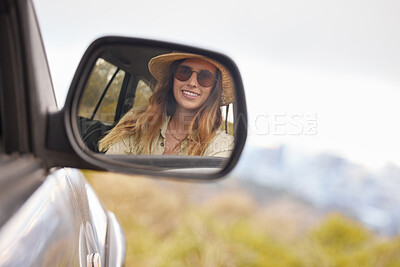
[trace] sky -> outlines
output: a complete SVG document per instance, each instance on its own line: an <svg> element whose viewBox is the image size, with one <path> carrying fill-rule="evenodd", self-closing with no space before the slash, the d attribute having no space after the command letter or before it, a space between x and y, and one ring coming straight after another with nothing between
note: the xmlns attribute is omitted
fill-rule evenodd
<svg viewBox="0 0 400 267"><path fill-rule="evenodd" d="M148 38L181 43L214 50L227 55L235 61L241 73L245 89L249 115L249 143L267 147L273 147L283 144L311 153L329 152L375 168L390 162L400 164L400 128L398 124L400 113L399 101L400 95L400 1L347 0L325 1L310 0L254 1L134 1L74 0L68 1L34 0L52 75L58 103L62 107L71 81L80 59L90 43L100 36L113 35Z"/></svg>

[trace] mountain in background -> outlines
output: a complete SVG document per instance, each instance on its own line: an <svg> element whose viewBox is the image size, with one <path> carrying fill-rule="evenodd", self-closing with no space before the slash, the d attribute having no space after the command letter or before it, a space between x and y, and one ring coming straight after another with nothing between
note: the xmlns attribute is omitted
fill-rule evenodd
<svg viewBox="0 0 400 267"><path fill-rule="evenodd" d="M291 149L283 145L274 149L246 146L240 161L232 175L245 184L250 181L262 188L271 188L289 193L301 198L310 203L318 210L327 211L339 211L354 218L373 230L385 235L395 235L400 233L400 167L390 164L377 171L372 171L363 166L337 156L327 154L307 155ZM263 199L263 190L251 190L256 199Z"/></svg>

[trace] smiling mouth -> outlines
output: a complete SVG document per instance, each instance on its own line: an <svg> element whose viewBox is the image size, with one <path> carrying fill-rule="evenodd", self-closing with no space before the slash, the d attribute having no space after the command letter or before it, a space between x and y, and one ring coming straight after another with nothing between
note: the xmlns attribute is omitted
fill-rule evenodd
<svg viewBox="0 0 400 267"><path fill-rule="evenodd" d="M189 91L183 90L182 91L183 94L191 97L195 97L200 96L200 94L194 93Z"/></svg>

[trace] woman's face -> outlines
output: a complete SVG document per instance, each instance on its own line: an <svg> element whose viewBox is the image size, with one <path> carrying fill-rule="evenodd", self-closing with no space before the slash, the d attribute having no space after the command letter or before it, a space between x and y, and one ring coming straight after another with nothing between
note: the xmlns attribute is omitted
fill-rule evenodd
<svg viewBox="0 0 400 267"><path fill-rule="evenodd" d="M178 105L177 108L180 112L185 111L190 113L199 108L207 99L211 91L214 84L217 68L212 64L206 61L199 59L185 59L179 66L176 73L180 71L182 75L187 77L191 71L191 75L188 80L184 81L178 75L174 75L173 91L175 99ZM207 76L210 75L213 80L212 84L209 86L210 77ZM200 84L198 78L200 72Z"/></svg>

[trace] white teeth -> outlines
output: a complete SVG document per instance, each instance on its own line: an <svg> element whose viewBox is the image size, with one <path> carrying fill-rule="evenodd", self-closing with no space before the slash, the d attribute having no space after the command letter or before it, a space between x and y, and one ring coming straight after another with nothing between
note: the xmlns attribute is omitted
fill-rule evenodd
<svg viewBox="0 0 400 267"><path fill-rule="evenodd" d="M193 93L188 91L184 91L183 89L183 93L188 95L191 96L199 96L199 94Z"/></svg>

